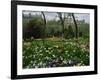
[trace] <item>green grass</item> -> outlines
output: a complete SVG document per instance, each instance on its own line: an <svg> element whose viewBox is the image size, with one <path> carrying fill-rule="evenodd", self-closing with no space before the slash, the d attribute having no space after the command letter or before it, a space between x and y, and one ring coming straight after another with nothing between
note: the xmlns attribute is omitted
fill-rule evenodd
<svg viewBox="0 0 100 80"><path fill-rule="evenodd" d="M84 46L88 44L88 40L80 38L79 41L79 43L75 42L75 40L69 39L71 40L60 41L62 40L56 41L48 40L44 40L44 42L43 44L43 40L34 40L30 42L23 41L23 68L39 68L54 67L61 67L76 66L88 66L89 64L89 49L88 51L86 47L81 47L81 45L85 45Z"/></svg>

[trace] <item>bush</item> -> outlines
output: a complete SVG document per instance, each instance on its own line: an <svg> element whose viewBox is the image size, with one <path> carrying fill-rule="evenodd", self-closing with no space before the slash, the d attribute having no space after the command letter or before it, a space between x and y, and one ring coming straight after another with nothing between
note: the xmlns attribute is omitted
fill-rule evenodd
<svg viewBox="0 0 100 80"><path fill-rule="evenodd" d="M43 34L43 23L42 19L35 18L35 19L30 20L28 23L26 28L24 30L23 28L24 32L23 30L23 35L24 39L33 37L36 38L41 38ZM24 28L24 26L22 27Z"/></svg>
<svg viewBox="0 0 100 80"><path fill-rule="evenodd" d="M66 28L64 32L65 32L65 38L67 39L75 37L74 36L74 32L71 25L69 25L67 30Z"/></svg>

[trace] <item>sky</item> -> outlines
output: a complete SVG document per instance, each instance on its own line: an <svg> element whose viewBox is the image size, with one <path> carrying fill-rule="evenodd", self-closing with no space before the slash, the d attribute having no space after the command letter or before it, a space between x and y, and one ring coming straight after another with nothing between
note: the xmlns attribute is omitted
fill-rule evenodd
<svg viewBox="0 0 100 80"><path fill-rule="evenodd" d="M75 17L75 19L79 20L83 20L84 19L86 23L89 23L90 21L90 15L87 13L74 13ZM53 20L53 19L57 20L60 19L56 16L58 16L56 12L44 12L45 15L47 20ZM25 15L29 15L27 14L31 13L31 15L37 15L35 14L40 15L41 15L41 12L37 11L39 12L33 11L23 11L24 16ZM67 13L68 13L67 11L65 14L67 18L68 15Z"/></svg>

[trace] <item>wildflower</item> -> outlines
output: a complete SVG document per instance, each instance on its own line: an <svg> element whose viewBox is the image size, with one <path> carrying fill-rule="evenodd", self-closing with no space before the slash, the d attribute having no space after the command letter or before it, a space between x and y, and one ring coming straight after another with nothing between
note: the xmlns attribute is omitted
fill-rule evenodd
<svg viewBox="0 0 100 80"><path fill-rule="evenodd" d="M68 53L68 51L65 51L65 53Z"/></svg>
<svg viewBox="0 0 100 80"><path fill-rule="evenodd" d="M60 46L56 45L53 47L57 48Z"/></svg>
<svg viewBox="0 0 100 80"><path fill-rule="evenodd" d="M75 52L75 50L72 51Z"/></svg>

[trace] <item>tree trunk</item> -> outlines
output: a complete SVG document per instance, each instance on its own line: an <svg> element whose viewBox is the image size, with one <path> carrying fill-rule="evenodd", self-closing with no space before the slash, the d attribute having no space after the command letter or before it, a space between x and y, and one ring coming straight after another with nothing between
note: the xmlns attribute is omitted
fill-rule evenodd
<svg viewBox="0 0 100 80"><path fill-rule="evenodd" d="M75 19L74 13L72 13L73 21L74 21L75 29L76 30L75 35L76 39L78 39L78 28L77 23Z"/></svg>
<svg viewBox="0 0 100 80"><path fill-rule="evenodd" d="M44 24L43 31L43 35L42 40L43 38L43 43L44 45L44 40L46 36L46 18L44 12L41 12L43 16Z"/></svg>

